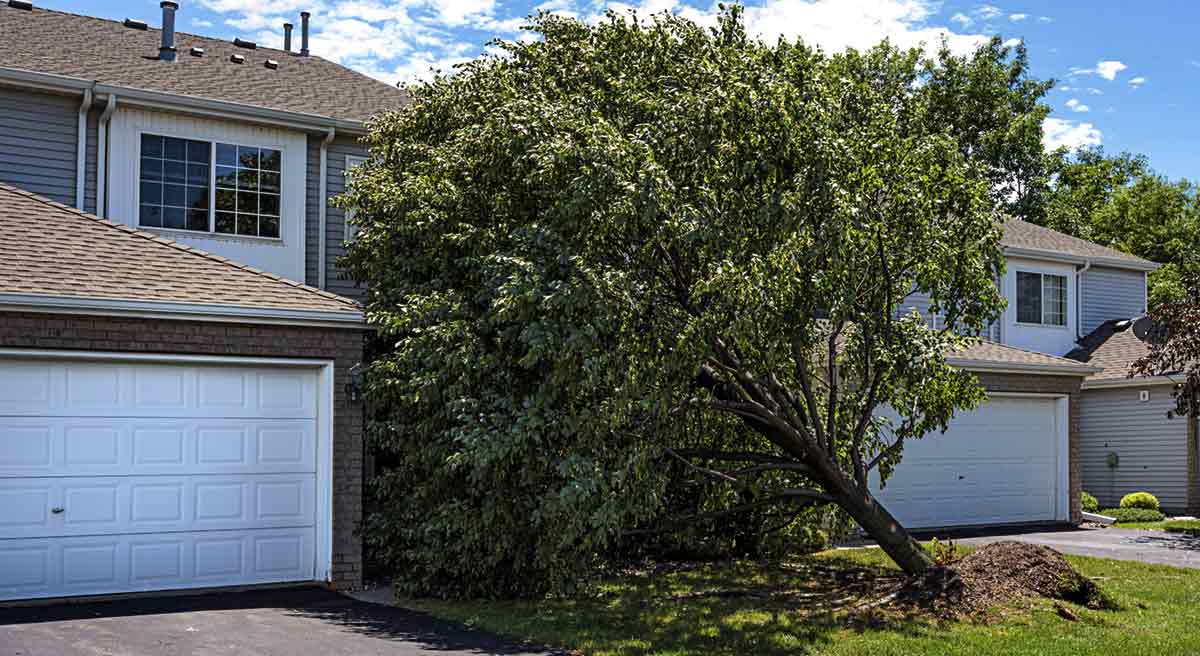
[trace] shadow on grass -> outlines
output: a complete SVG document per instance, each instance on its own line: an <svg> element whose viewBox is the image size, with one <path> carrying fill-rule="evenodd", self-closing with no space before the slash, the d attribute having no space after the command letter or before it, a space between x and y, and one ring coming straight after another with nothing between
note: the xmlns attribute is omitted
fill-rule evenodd
<svg viewBox="0 0 1200 656"><path fill-rule="evenodd" d="M905 611L888 604L870 608L901 580L896 570L845 558L822 556L779 565L740 562L627 571L582 595L564 599L454 603L412 600L407 603L482 628L591 653L618 654L624 656L712 654L792 655L819 652L840 634L884 631L907 636L937 635L940 626L915 609Z"/></svg>

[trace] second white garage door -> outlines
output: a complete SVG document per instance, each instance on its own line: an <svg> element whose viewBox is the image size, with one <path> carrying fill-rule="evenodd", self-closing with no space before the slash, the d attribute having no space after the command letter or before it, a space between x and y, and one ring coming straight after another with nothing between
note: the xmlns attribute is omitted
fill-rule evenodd
<svg viewBox="0 0 1200 656"><path fill-rule="evenodd" d="M252 366L0 359L0 600L311 580L315 577L317 478L317 375L312 369Z"/></svg>
<svg viewBox="0 0 1200 656"><path fill-rule="evenodd" d="M901 463L878 496L891 513L906 527L919 528L1067 521L1067 400L1058 398L997 396L975 411L956 416L945 434L934 433L906 445Z"/></svg>

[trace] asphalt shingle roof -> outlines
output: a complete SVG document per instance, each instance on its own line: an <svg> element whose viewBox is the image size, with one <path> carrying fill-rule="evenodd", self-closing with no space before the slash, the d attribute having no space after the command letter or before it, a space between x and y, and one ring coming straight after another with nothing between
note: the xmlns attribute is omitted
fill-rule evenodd
<svg viewBox="0 0 1200 656"><path fill-rule="evenodd" d="M1010 218L1005 224L1003 237L1001 242L1004 247L1061 254L1081 258L1098 258L1114 263L1123 263L1139 269L1150 269L1157 268L1157 264L1151 261L1028 222Z"/></svg>
<svg viewBox="0 0 1200 656"><path fill-rule="evenodd" d="M253 308L358 313L361 307L351 300L242 265L147 232L116 224L17 188L0 183L0 294L46 295L74 298L173 302Z"/></svg>
<svg viewBox="0 0 1200 656"><path fill-rule="evenodd" d="M967 365L974 364L1001 366L1010 366L1014 368L1050 371L1061 371L1065 374L1082 375L1093 371L1087 364L1076 360L1039 353L988 341L980 340L960 350L948 354L949 358L957 364Z"/></svg>
<svg viewBox="0 0 1200 656"><path fill-rule="evenodd" d="M190 96L358 122L402 105L407 97L402 90L315 55L303 57L295 53L261 47L253 50L236 46L232 42L180 32L176 35L177 60L171 63L157 58L162 33L157 29L140 30L126 27L120 22L42 9L21 10L0 2L0 67L68 76L118 86ZM189 54L191 46L205 48L204 56L196 57ZM278 70L268 69L264 64L269 58L279 62ZM244 64L231 63L230 56L236 54L245 56ZM186 16L182 9L176 20Z"/></svg>
<svg viewBox="0 0 1200 656"><path fill-rule="evenodd" d="M1111 320L1102 324L1082 340L1080 346L1068 353L1066 357L1095 366L1102 370L1087 379L1091 381L1124 379L1129 377L1129 368L1132 363L1149 352L1149 346L1135 335L1131 328L1132 320Z"/></svg>

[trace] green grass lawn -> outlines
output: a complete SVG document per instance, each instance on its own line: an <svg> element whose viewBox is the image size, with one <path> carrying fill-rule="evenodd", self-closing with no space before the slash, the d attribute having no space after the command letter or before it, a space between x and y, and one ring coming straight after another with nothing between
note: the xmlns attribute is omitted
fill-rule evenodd
<svg viewBox="0 0 1200 656"><path fill-rule="evenodd" d="M866 579L895 573L879 549L828 552L781 566L741 562L708 565L692 571L630 574L611 579L574 598L527 601L446 602L430 600L402 600L400 604L487 630L591 655L796 655L803 654L883 656L932 654L1087 655L1115 656L1200 654L1200 572L1139 563L1067 556L1082 573L1096 579L1123 607L1118 611L1095 611L1067 604L1080 620L1072 623L1059 617L1049 602L1037 602L1030 608L1003 608L992 612L984 621L941 622L897 617L865 625L848 626L842 610L862 603L854 588Z"/></svg>

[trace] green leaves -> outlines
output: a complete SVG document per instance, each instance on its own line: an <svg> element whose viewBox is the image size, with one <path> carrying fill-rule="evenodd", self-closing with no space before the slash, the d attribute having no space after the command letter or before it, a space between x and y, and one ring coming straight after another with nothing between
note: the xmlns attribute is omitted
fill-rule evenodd
<svg viewBox="0 0 1200 656"><path fill-rule="evenodd" d="M406 593L490 596L536 594L574 586L630 527L654 524L666 498L680 498L661 456L665 448L712 446L795 458L741 420L715 408L713 390L697 384L719 351L737 355L738 366L715 370L725 385L817 386L818 410L786 420L799 432L829 425L839 437L833 465L849 472L856 457L879 459L886 474L899 456L883 454L889 436L919 437L981 399L977 385L944 362L959 336L898 315L905 298L917 290L960 331L981 331L1001 308L994 281L1001 267L993 184L1005 170L1004 159L971 144L1005 140L1011 122L969 120L951 108L1005 106L1014 121L1043 110L1035 103L1019 111L1022 79L993 47L972 58L943 57L926 67L918 53L885 46L828 56L797 43L766 45L747 39L735 7L710 31L667 14L643 23L612 15L595 27L542 14L533 21L543 40L502 46L508 55L472 61L459 74L410 89L414 103L371 125L372 160L356 171L344 202L357 207L361 230L344 263L355 278L368 282L367 311L383 349L369 374L372 444L392 466L376 485L384 505L368 524L367 539L393 566ZM704 510L819 483L795 467L755 478L735 494L714 491L696 508ZM860 421L888 403L897 408L896 423ZM817 366L824 388L805 369L825 356L835 364Z"/></svg>

